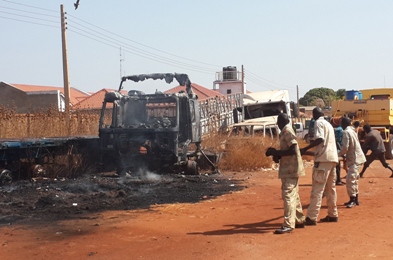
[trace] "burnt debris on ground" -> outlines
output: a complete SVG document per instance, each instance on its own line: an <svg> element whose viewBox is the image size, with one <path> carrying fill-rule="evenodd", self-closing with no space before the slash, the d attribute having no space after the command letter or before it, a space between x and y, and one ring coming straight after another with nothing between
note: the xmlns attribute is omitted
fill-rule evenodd
<svg viewBox="0 0 393 260"><path fill-rule="evenodd" d="M175 174L159 175L148 172L128 175L120 177L113 173L86 174L74 179L44 179L32 181L17 181L8 186L0 187L0 225L9 225L14 223L27 221L31 224L46 221L55 221L76 218L82 218L86 215L111 210L123 210L148 209L155 205L170 203L195 203L202 200L214 198L218 196L243 189L245 184L242 179L228 177L222 174L202 175L191 176Z"/></svg>

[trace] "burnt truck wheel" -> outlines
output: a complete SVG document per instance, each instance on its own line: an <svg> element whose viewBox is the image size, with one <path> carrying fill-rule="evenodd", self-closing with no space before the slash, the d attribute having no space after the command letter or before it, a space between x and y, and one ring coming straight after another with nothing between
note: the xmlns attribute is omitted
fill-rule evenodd
<svg viewBox="0 0 393 260"><path fill-rule="evenodd" d="M393 159L393 136L392 133L389 137L389 141L385 143L385 150L386 150L385 154L385 158L388 159Z"/></svg>
<svg viewBox="0 0 393 260"><path fill-rule="evenodd" d="M0 176L0 186L7 185L11 184L12 182L12 175L11 171L10 171L6 169L1 169Z"/></svg>
<svg viewBox="0 0 393 260"><path fill-rule="evenodd" d="M188 160L185 166L185 174L188 175L198 175L198 172L197 165L196 161L190 160Z"/></svg>

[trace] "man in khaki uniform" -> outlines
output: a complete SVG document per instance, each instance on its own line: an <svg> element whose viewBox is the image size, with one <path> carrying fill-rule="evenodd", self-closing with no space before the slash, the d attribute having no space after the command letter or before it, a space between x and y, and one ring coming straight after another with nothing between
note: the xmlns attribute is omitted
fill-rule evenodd
<svg viewBox="0 0 393 260"><path fill-rule="evenodd" d="M299 176L304 176L305 174L303 163L296 138L296 135L291 125L287 114L282 113L278 115L277 123L281 131L280 136L280 151L270 147L265 154L268 156L272 155L276 162L280 159L280 164L278 174L282 184L282 196L284 203L284 222L281 228L276 230L275 234L291 233L295 227L297 228L304 227L303 223L305 218L302 209L302 207L298 191L298 182Z"/></svg>
<svg viewBox="0 0 393 260"><path fill-rule="evenodd" d="M338 155L346 158L346 165L348 169L346 177L346 184L347 192L351 200L345 204L347 208L351 208L359 204L358 197L358 182L359 172L360 168L365 161L366 163L366 159L360 145L357 134L351 125L350 127L351 121L348 117L343 117L341 123L342 128L344 129L343 132L342 144L341 149Z"/></svg>
<svg viewBox="0 0 393 260"><path fill-rule="evenodd" d="M335 139L334 130L331 124L325 120L321 108L317 107L313 109L313 118L316 119L314 128L315 132L315 141L309 145L301 149L301 155L306 154L307 150L315 146L314 161L314 165L312 177L312 188L309 207L308 208L307 216L305 222L306 225L316 225L322 202L323 195L327 197L328 215L319 221L324 222L338 222L338 214L336 202L337 201L336 192L336 166L338 162L338 153Z"/></svg>

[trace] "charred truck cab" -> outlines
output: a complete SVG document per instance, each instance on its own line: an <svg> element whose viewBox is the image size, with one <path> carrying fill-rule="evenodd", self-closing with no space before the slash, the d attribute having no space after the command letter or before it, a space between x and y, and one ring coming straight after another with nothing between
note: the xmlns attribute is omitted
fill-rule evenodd
<svg viewBox="0 0 393 260"><path fill-rule="evenodd" d="M99 134L102 152L102 163L116 163L117 172L122 175L127 171L133 171L143 167L153 171L160 172L183 171L187 174L198 174L196 159L201 155L200 145L201 141L201 131L198 98L192 90L190 80L186 74L166 73L160 74L147 74L128 76L122 78L118 91L107 93L104 100L100 120ZM164 79L168 84L176 79L180 86L186 86L186 91L173 94L166 94L159 92L152 94L146 94L141 91L131 90L126 94L122 94L123 83L128 80L139 82L148 79ZM189 147L193 142L196 147L193 152L189 152Z"/></svg>

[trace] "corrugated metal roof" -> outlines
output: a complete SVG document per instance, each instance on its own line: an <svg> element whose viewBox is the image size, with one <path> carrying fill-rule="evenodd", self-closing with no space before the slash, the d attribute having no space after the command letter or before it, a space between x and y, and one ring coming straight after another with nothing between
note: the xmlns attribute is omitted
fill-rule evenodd
<svg viewBox="0 0 393 260"><path fill-rule="evenodd" d="M197 95L199 100L204 100L210 98L210 97L223 96L222 94L217 91L210 89L208 89L204 87L194 83L191 83L193 92ZM175 87L165 91L164 93L169 94L173 93L177 93L181 91L186 91L186 87L184 86L178 86L176 87Z"/></svg>
<svg viewBox="0 0 393 260"><path fill-rule="evenodd" d="M21 84L8 84L22 91L27 92L45 92L49 91L58 90L62 93L64 94L64 87L46 86L33 85ZM70 101L73 105L84 99L90 96L91 95L86 92L82 91L72 87L70 89Z"/></svg>
<svg viewBox="0 0 393 260"><path fill-rule="evenodd" d="M94 93L90 96L82 100L73 106L73 108L78 109L88 109L86 108L94 109L101 108L104 100L105 94L109 92L114 91L113 89L106 89L104 88ZM112 104L110 102L108 105L107 103L107 108L112 108Z"/></svg>

